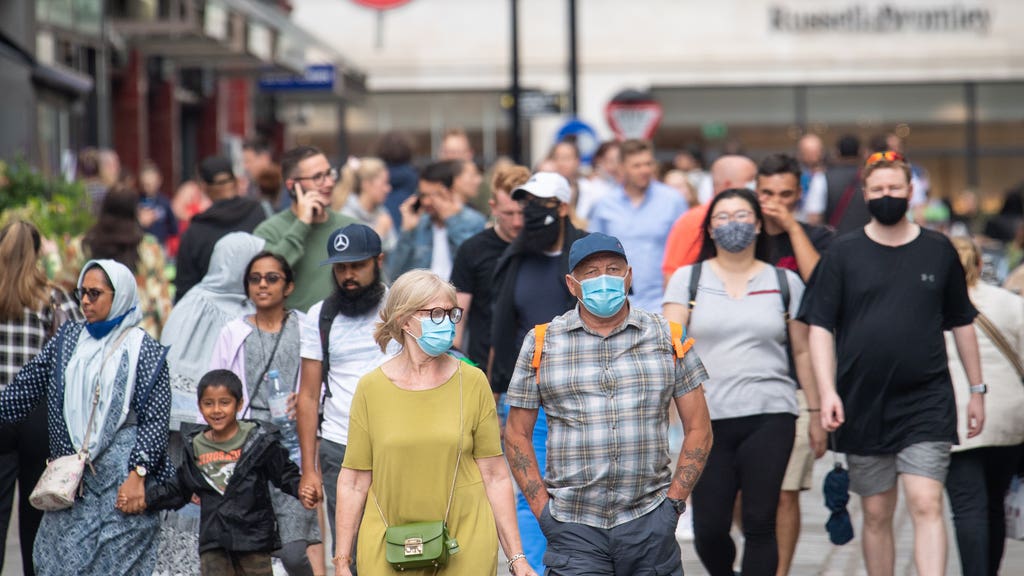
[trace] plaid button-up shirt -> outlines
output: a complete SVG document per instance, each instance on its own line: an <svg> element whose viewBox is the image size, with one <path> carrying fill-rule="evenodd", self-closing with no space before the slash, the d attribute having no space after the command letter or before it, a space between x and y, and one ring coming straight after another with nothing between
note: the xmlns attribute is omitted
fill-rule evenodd
<svg viewBox="0 0 1024 576"><path fill-rule="evenodd" d="M668 440L669 409L675 399L699 387L708 377L702 362L692 349L680 360L676 358L667 321L662 317L633 307L624 322L604 338L584 325L576 308L554 319L547 328L538 375L531 365L535 347L534 330L526 336L508 392L509 405L526 409L545 408L548 425L546 487L551 497L550 510L554 519L607 529L648 514L663 501L672 477Z"/></svg>
<svg viewBox="0 0 1024 576"><path fill-rule="evenodd" d="M47 333L52 321L52 310L49 304L39 312L26 309L22 318L11 322L0 322L0 393L11 382L25 364L40 352L47 337ZM76 302L61 289L53 288L51 297L53 305L61 309L69 320L80 321L84 318Z"/></svg>

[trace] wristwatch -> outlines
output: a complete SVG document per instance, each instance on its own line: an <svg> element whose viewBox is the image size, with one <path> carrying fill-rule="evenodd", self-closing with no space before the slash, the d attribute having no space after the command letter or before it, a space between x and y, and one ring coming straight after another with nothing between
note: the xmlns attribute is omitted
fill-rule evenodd
<svg viewBox="0 0 1024 576"><path fill-rule="evenodd" d="M682 515L686 509L686 499L675 499L670 497L666 499L672 504L672 505L678 515Z"/></svg>
<svg viewBox="0 0 1024 576"><path fill-rule="evenodd" d="M140 478L146 478L148 471L146 467L142 465L138 465L133 469Z"/></svg>
<svg viewBox="0 0 1024 576"><path fill-rule="evenodd" d="M980 383L976 385L971 385L969 389L972 394L976 393L981 394L986 394L988 389L987 384L983 383Z"/></svg>

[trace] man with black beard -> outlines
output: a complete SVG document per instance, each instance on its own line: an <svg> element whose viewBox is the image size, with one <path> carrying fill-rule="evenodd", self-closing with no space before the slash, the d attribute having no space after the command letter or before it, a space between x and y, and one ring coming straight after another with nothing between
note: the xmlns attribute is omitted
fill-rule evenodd
<svg viewBox="0 0 1024 576"><path fill-rule="evenodd" d="M523 228L496 263L493 287L494 303L488 373L493 392L500 398L499 411L503 411L504 398L525 336L535 325L545 323L575 307L578 299L569 292L565 279L571 245L586 233L575 228L568 217L571 189L568 180L555 172L540 172L512 191L512 198L523 207ZM546 543L528 503L520 494L517 499L517 514L524 550L530 564L543 573L542 559ZM545 466L547 427L541 411L533 435L534 448L541 470Z"/></svg>
<svg viewBox="0 0 1024 576"><path fill-rule="evenodd" d="M328 257L320 266L332 264L335 289L329 297L311 307L301 326L301 382L297 406L297 428L302 458L302 487L311 486L321 496L326 495L332 533L336 534L334 525L336 505L337 480L346 449L351 402L359 378L375 369L395 351L382 352L372 336L387 289L381 279L382 251L380 238L373 229L362 224L351 224L332 233L327 244ZM324 391L323 418L320 424L318 409L322 388ZM317 450L318 425L321 436ZM316 466L319 455L320 469Z"/></svg>

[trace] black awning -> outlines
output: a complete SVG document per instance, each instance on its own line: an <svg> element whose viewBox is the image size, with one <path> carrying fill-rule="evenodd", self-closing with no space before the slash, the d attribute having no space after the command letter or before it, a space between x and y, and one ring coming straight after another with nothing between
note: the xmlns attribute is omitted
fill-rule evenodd
<svg viewBox="0 0 1024 576"><path fill-rule="evenodd" d="M37 61L32 72L33 81L38 85L77 97L84 96L92 91L94 82L91 77L77 72L63 66L46 64Z"/></svg>

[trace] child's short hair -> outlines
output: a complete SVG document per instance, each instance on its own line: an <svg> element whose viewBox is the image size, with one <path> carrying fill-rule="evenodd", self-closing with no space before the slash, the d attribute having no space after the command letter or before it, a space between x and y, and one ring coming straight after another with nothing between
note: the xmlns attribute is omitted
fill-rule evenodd
<svg viewBox="0 0 1024 576"><path fill-rule="evenodd" d="M201 401L205 390L211 387L218 386L222 386L226 388L238 402L242 402L243 396L242 382L238 376L230 370L224 369L216 369L208 372L200 379L197 388L197 400Z"/></svg>

